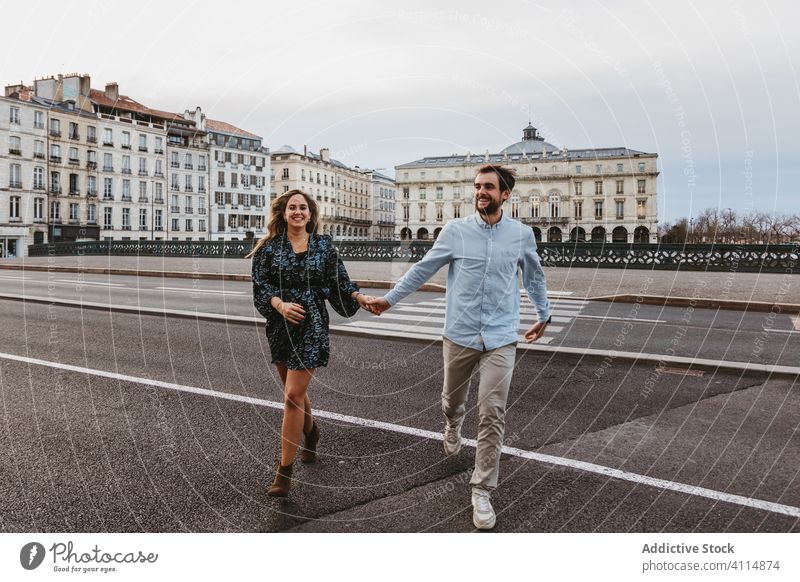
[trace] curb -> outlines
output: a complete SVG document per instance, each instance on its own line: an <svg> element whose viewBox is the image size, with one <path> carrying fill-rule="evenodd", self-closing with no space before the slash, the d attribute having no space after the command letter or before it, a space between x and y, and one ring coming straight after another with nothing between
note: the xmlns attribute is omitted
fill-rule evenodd
<svg viewBox="0 0 800 582"><path fill-rule="evenodd" d="M774 364L756 364L748 362L731 362L676 356L584 348L560 347L520 343L516 349L543 354L597 358L611 358L615 360L656 364L657 368L670 364L701 370L764 374L769 377L800 378L800 367L786 366ZM23 297L15 295L0 294L0 300L10 300L22 302L69 307L119 313L160 317L171 317L218 323L252 326L265 326L265 320L261 317L238 316L181 310L146 308L69 300L55 300L50 298L33 296ZM409 340L429 344L442 342L441 338L435 339L406 332L392 332L380 330L366 331L360 328L353 328L341 325L330 325L330 331L337 335L360 337L371 339L379 338Z"/></svg>

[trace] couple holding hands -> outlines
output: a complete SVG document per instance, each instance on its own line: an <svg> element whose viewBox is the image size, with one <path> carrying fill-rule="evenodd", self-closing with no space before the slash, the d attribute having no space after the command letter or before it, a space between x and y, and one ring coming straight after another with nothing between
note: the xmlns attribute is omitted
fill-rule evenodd
<svg viewBox="0 0 800 582"><path fill-rule="evenodd" d="M511 194L515 181L514 171L498 165L481 166L475 176L474 215L448 221L426 256L411 268L383 298L364 296L350 279L328 235L317 235L318 209L312 197L298 189L284 193L273 202L267 235L258 241L251 253L254 304L267 321L266 331L272 358L283 384L285 408L282 426L280 463L267 495L285 497L290 489L293 463L302 437L301 462L313 462L321 432L314 419L307 390L314 370L329 363L329 318L325 303L326 299L340 316L352 317L361 307L378 316L417 289L442 267L449 264L443 341L444 375L442 406L446 421L443 439L445 455L455 455L462 447L461 426L465 415L470 379L475 366L480 366L478 397L479 422L475 467L471 476L473 521L477 529L491 529L497 520L489 496L497 485L507 397L515 363L520 307L519 276L538 313L538 321L523 335L528 343L541 338L551 317L545 282L532 229L505 215L501 207Z"/></svg>

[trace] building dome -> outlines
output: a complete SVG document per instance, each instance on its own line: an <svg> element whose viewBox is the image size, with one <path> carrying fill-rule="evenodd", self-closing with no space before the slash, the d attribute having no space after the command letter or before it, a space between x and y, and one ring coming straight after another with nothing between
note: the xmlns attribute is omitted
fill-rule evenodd
<svg viewBox="0 0 800 582"><path fill-rule="evenodd" d="M516 155L524 154L525 155L540 154L544 152L550 153L560 150L557 146L544 141L544 138L538 135L537 129L530 124L523 130L523 140L507 147L500 152L501 154Z"/></svg>

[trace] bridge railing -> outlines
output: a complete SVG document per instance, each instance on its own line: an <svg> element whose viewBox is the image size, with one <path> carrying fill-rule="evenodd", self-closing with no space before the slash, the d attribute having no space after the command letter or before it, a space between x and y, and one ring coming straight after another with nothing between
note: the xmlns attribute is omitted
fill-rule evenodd
<svg viewBox="0 0 800 582"><path fill-rule="evenodd" d="M774 245L762 244L681 244L568 243L539 243L538 250L543 265L555 267L587 267L683 270L767 272L796 273L800 267L800 243ZM83 242L42 244L29 246L29 257L90 255L231 258L244 257L252 248L252 241L89 241ZM432 241L336 241L335 245L342 259L352 261L416 262L420 260L432 245Z"/></svg>

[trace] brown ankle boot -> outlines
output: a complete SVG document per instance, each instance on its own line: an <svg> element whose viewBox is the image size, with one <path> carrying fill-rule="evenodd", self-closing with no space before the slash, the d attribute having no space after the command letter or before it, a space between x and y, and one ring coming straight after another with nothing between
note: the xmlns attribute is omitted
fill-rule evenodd
<svg viewBox="0 0 800 582"><path fill-rule="evenodd" d="M292 464L286 465L279 465L274 481L267 491L268 496L279 497L287 497L290 489L293 466Z"/></svg>
<svg viewBox="0 0 800 582"><path fill-rule="evenodd" d="M301 451L301 462L306 463L310 463L316 461L316 450L319 439L320 433L319 429L315 422L313 422L311 430L303 435L305 435L304 446Z"/></svg>

